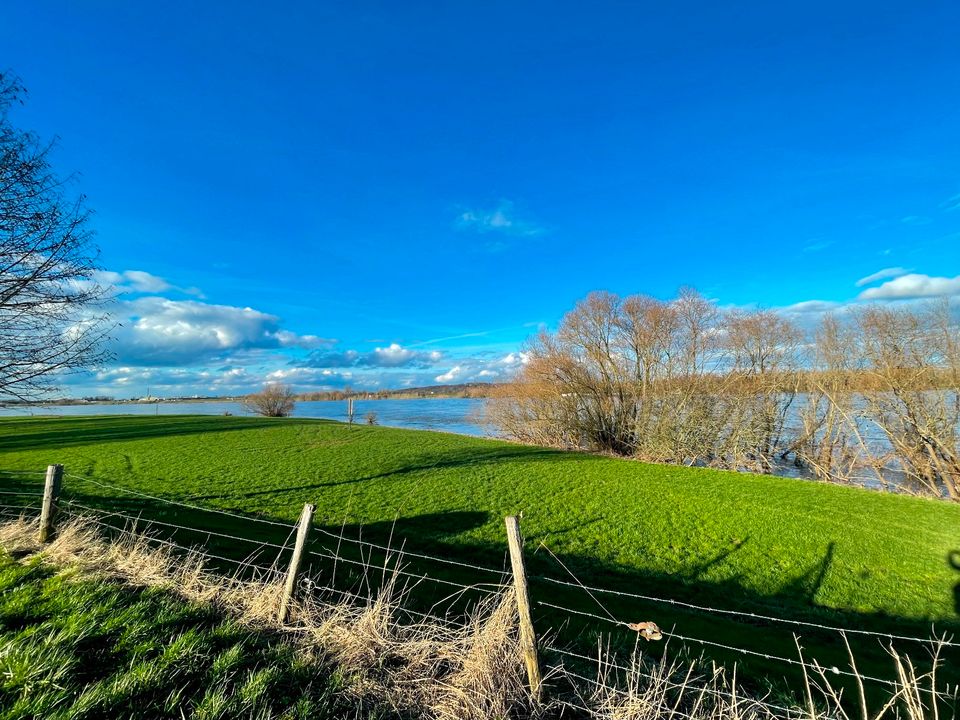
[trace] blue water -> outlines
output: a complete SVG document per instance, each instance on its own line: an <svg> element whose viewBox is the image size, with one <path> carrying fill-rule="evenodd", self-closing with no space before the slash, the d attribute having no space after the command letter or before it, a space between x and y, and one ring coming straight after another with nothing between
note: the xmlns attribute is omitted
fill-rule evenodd
<svg viewBox="0 0 960 720"><path fill-rule="evenodd" d="M375 412L377 424L394 427L443 431L478 436L491 434L482 424L484 399L452 399L354 400L355 423L365 424L367 413ZM126 414L144 415L215 414L249 415L238 402L204 401L184 403L111 403L61 406L60 405L0 408L0 415L49 415L72 416ZM303 401L296 404L293 416L347 421L347 405L345 401Z"/></svg>

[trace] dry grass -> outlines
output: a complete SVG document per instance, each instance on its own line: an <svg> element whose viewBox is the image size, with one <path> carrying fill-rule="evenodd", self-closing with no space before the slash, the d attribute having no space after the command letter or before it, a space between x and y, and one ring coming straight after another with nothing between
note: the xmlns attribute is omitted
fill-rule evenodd
<svg viewBox="0 0 960 720"><path fill-rule="evenodd" d="M407 589L398 588L395 575L376 596L335 601L315 593L293 606L290 623L281 626L276 619L284 580L279 572L267 572L256 578L226 577L208 570L201 553L182 554L153 544L142 534L131 530L108 541L83 517L62 523L53 542L41 547L37 540L38 522L22 518L0 525L0 546L15 557L34 557L83 579L107 579L133 585L165 588L190 601L215 606L247 626L284 633L307 658L322 655L333 660L348 681L349 692L362 701L392 708L399 715L447 720L483 718L592 717L610 720L761 720L786 717L810 720L947 720L955 716L957 695L948 696L936 681L939 647L934 643L931 671L920 674L910 659L889 648L899 682L876 707L869 708L861 680L853 702L831 683L830 673L811 662L801 700L788 709L739 693L736 676L713 664L649 662L636 653L626 669L601 650L597 655L594 683L558 667L548 677L551 699L548 705L533 706L526 689L513 594L508 591L477 606L465 625L453 625L434 618L415 620L402 608ZM856 663L850 650L850 668L856 673Z"/></svg>
<svg viewBox="0 0 960 720"><path fill-rule="evenodd" d="M447 720L530 715L516 633L515 604L511 593L504 593L477 607L466 624L458 627L433 619L407 623L401 607L404 592L397 590L395 579L375 596L360 602L323 602L313 598L293 604L290 623L281 626L276 618L284 583L280 572L264 573L253 579L225 576L208 570L202 553L183 554L151 543L142 533L126 532L111 541L102 537L93 524L81 518L62 523L53 542L41 547L37 539L38 522L22 518L0 525L0 545L14 556L40 556L44 561L85 578L104 578L138 586L161 587L177 593L189 601L214 605L246 625L286 633L306 655L321 653L333 659L358 697L391 707L400 714Z"/></svg>

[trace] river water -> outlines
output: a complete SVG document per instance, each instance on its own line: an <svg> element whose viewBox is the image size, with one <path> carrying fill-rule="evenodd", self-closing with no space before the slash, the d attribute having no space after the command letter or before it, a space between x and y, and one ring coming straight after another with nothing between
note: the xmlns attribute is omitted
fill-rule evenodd
<svg viewBox="0 0 960 720"><path fill-rule="evenodd" d="M446 399L354 400L355 422L364 424L368 413L375 413L377 424L402 428L443 431L478 436L490 434L481 422L485 400L481 399L450 398ZM222 414L249 415L238 402L208 401L174 403L94 403L79 405L59 405L0 408L0 416L32 416L49 415L68 416L132 414L137 415ZM301 401L296 403L293 417L315 418L347 421L347 405L345 401Z"/></svg>

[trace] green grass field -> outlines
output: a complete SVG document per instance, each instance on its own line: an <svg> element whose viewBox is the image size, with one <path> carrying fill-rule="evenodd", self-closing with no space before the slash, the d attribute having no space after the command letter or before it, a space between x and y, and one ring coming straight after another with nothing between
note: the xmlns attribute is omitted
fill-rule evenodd
<svg viewBox="0 0 960 720"><path fill-rule="evenodd" d="M325 529L423 552L499 568L504 566L503 516L522 512L531 573L571 581L571 577L540 545L544 544L585 584L731 609L744 610L899 634L928 636L932 625L949 632L960 628L960 573L949 560L960 547L960 506L791 479L641 463L446 434L295 419L279 420L231 417L171 416L3 419L0 423L0 479L7 488L37 488L40 481L2 471L41 470L49 463L63 463L70 475L100 479L148 494L294 522L304 502L317 503L316 524ZM795 658L793 631L800 633L810 653L826 664L845 665L845 652L836 634L682 610L668 605L598 594L604 608L620 621L653 620L678 634ZM100 508L121 508L149 518L283 542L286 532L118 495L68 476L65 495ZM590 647L598 630L611 633L614 647L633 647L630 632L536 607L538 626L557 630L558 642ZM792 667L691 643L688 650L742 663L745 675L763 676L771 685L796 676ZM533 581L532 598L602 615L606 612L582 590ZM887 673L888 665L878 639L851 636L865 673ZM410 569L461 582L482 582L490 578L425 563ZM251 548L199 535L181 538L242 558ZM439 588L425 602L450 593ZM901 649L924 654L909 642ZM315 572L328 572L316 558Z"/></svg>
<svg viewBox="0 0 960 720"><path fill-rule="evenodd" d="M187 717L207 720L242 717L285 718L367 718L341 691L342 684L335 671L320 659L304 660L286 641L241 627L209 607L187 604L180 598L160 590L138 590L102 581L84 580L58 573L36 561L21 563L0 551L0 716L5 720L108 718L164 718Z"/></svg>

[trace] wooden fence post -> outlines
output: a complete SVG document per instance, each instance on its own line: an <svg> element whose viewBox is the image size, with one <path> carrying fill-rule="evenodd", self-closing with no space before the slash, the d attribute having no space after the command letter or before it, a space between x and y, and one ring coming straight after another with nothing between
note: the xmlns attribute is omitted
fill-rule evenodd
<svg viewBox="0 0 960 720"><path fill-rule="evenodd" d="M279 620L282 625L289 620L290 605L296 589L296 584L307 542L315 508L313 504L306 503L303 508L299 522L295 545L288 570L279 613Z"/></svg>
<svg viewBox="0 0 960 720"><path fill-rule="evenodd" d="M56 510L62 484L63 466L59 464L48 465L42 503L39 537L40 543L46 543L53 540Z"/></svg>
<svg viewBox="0 0 960 720"><path fill-rule="evenodd" d="M537 639L531 616L524 558L519 522L517 516L507 516L505 520L520 623L520 637L531 693L536 702L540 702L541 696L542 678L537 647Z"/></svg>

